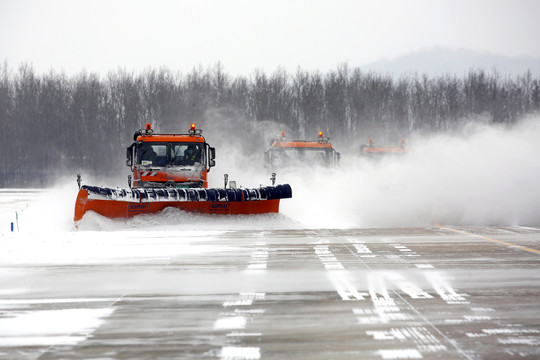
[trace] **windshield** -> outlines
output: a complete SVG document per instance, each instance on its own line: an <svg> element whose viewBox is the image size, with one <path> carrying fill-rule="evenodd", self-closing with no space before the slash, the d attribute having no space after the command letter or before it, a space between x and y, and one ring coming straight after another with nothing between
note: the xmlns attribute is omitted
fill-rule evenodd
<svg viewBox="0 0 540 360"><path fill-rule="evenodd" d="M186 166L200 164L204 164L205 159L204 144L190 142L186 143L168 142L146 142L139 144L137 162L137 164L145 166Z"/></svg>
<svg viewBox="0 0 540 360"><path fill-rule="evenodd" d="M283 167L300 163L304 163L308 165L327 165L332 164L332 151L328 148L295 148L277 147L273 149L272 160L272 166Z"/></svg>

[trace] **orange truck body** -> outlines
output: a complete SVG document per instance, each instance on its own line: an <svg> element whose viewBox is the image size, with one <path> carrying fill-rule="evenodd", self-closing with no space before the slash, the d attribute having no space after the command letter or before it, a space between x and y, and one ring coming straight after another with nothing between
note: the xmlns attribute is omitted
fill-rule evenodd
<svg viewBox="0 0 540 360"><path fill-rule="evenodd" d="M273 172L288 167L295 167L299 165L316 166L323 166L330 167L335 166L339 163L340 155L332 146L328 138L323 137L323 133L321 131L317 140L287 140L283 131L280 138L272 140L270 148L265 153L265 165L269 172Z"/></svg>
<svg viewBox="0 0 540 360"><path fill-rule="evenodd" d="M369 138L369 144L363 145L360 147L360 151L361 155L374 156L386 155L399 154L405 154L407 151L404 145L404 141L402 138L400 146L373 146L373 140Z"/></svg>

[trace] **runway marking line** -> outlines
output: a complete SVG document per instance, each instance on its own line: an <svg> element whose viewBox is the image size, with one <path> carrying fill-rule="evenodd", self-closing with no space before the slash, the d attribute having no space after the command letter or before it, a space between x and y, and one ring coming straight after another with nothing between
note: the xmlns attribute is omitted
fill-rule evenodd
<svg viewBox="0 0 540 360"><path fill-rule="evenodd" d="M540 250L533 249L526 247L494 239L485 236L469 233L462 231L445 227L440 226L438 225L434 225L440 229L445 230L446 230L468 236L475 237L485 240L497 243L511 247L537 254L540 254Z"/></svg>

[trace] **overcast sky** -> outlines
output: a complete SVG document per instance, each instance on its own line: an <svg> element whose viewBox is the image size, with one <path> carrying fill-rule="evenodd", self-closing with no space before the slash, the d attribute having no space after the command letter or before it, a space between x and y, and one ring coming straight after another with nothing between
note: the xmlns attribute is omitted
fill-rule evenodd
<svg viewBox="0 0 540 360"><path fill-rule="evenodd" d="M13 68L24 62L31 63L37 71L55 70L73 74L84 70L102 73L119 68L138 71L150 67L156 68L163 65L186 73L199 64L206 68L220 61L227 73L250 74L256 68L272 73L279 66L294 72L298 66L306 70L329 70L344 62L356 66L433 46L476 50L500 55L540 57L540 0L381 0L358 1L284 0L259 1L255 0L201 0L183 1L161 0L0 0L0 59Z"/></svg>

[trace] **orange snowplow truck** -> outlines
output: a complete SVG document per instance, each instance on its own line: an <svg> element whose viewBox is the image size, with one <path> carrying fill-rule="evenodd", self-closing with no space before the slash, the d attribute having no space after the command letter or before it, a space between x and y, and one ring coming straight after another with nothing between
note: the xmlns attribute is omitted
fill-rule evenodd
<svg viewBox="0 0 540 360"><path fill-rule="evenodd" d="M126 165L130 167L133 173L133 187L129 178L129 187L138 188L208 188L207 174L215 164L215 149L206 142L201 130L196 128L195 124L191 124L188 134L154 134L150 124L146 124L146 128L134 133L134 142L127 149L127 158Z"/></svg>
<svg viewBox="0 0 540 360"><path fill-rule="evenodd" d="M259 214L279 212L280 199L292 198L292 190L289 184L266 186L255 188L238 188L231 182L227 188L228 175L225 173L225 188L208 188L207 173L215 164L215 149L207 144L199 129L192 123L188 134L153 134L150 123L134 134L134 141L127 149L127 164L134 173L128 177L129 188L125 189L86 185L81 186L82 176L77 175L79 190L75 204L74 221L79 222L87 212L91 211L109 218L130 218L138 215L158 213L167 208L174 208L185 211L207 214ZM130 181L133 177L133 187Z"/></svg>
<svg viewBox="0 0 540 360"><path fill-rule="evenodd" d="M280 138L272 140L270 148L265 153L265 165L270 172L289 167L293 168L300 165L315 166L335 166L339 163L340 157L340 153L336 152L328 138L323 136L323 131L319 132L319 137L315 140L287 140L283 130Z"/></svg>
<svg viewBox="0 0 540 360"><path fill-rule="evenodd" d="M400 146L374 146L373 139L369 138L369 144L363 145L360 146L360 151L361 155L376 157L387 155L394 155L405 154L407 151L405 147L405 140L402 138Z"/></svg>

